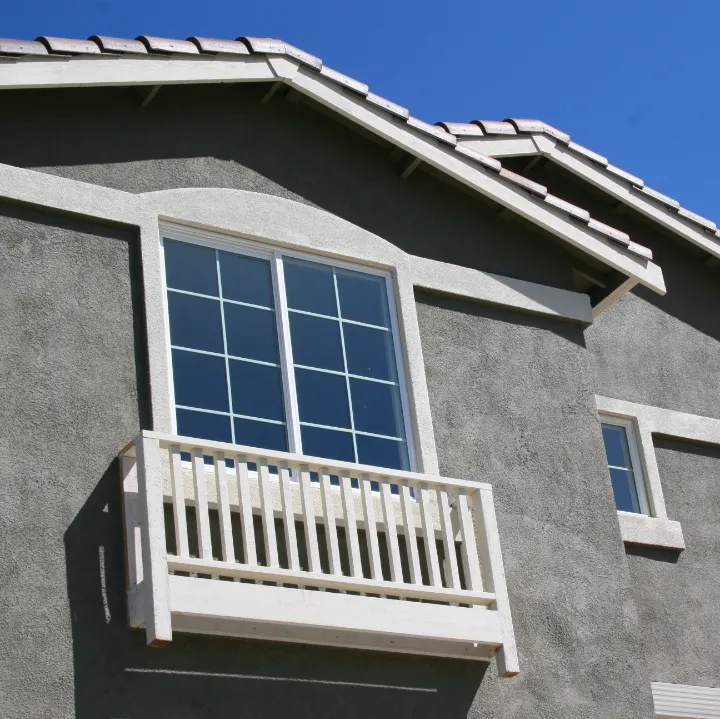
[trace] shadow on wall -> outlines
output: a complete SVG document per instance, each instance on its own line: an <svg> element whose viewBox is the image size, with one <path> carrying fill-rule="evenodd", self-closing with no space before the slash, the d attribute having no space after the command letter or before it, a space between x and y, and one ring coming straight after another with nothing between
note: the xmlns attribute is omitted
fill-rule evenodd
<svg viewBox="0 0 720 719"><path fill-rule="evenodd" d="M300 717L466 717L488 665L479 663L186 635L176 635L172 644L162 650L146 647L144 631L129 630L126 619L125 576L119 470L113 462L65 534L68 591L73 637L75 706L77 719L108 719L121 716L125 719L181 719L295 716Z"/></svg>

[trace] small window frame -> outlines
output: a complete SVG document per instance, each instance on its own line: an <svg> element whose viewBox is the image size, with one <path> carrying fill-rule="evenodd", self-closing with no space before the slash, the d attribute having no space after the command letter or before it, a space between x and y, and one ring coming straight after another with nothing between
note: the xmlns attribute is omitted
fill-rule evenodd
<svg viewBox="0 0 720 719"><path fill-rule="evenodd" d="M617 509L618 513L634 515L638 514L653 517L652 509L649 499L649 493L646 481L646 471L637 439L638 435L635 423L632 419L601 413L599 415L601 424L613 425L624 428L630 457L630 461L640 512L628 512L624 510Z"/></svg>
<svg viewBox="0 0 720 719"><path fill-rule="evenodd" d="M170 419L173 433L177 433L177 424L172 362L164 242L167 239L268 260L271 267L277 322L278 339L286 418L288 448L291 453L301 453L300 424L298 414L298 403L293 369L293 361L284 273L283 257L304 260L337 268L378 276L384 278L402 414L409 471L419 471L420 461L417 452L406 370L406 350L398 316L396 278L392 271L358 261L348 261L311 252L300 251L234 235L182 227L161 223L159 236L160 244L160 266L166 358Z"/></svg>

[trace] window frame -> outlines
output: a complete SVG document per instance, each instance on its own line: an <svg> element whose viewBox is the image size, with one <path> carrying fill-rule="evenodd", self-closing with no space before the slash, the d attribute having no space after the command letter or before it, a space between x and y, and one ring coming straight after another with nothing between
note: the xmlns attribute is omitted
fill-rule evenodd
<svg viewBox="0 0 720 719"><path fill-rule="evenodd" d="M617 509L618 513L623 514L653 516L646 479L646 472L637 437L636 427L633 419L606 414L601 412L599 415L601 423L624 428L629 454L631 469L640 512L633 512ZM608 461L608 473L610 468Z"/></svg>
<svg viewBox="0 0 720 719"><path fill-rule="evenodd" d="M397 279L396 272L361 261L349 261L311 251L304 251L276 245L259 239L161 222L159 228L159 246L166 364L170 418L173 433L177 434L177 423L172 360L164 243L166 239L193 244L216 250L242 254L269 261L271 269L283 390L288 444L288 451L299 454L301 445L299 411L297 397L284 272L283 257L313 262L331 267L378 276L384 279L400 401L408 460L408 471L419 471L420 463L415 438L414 414L411 407L406 369L407 364L406 343L400 326L397 299ZM356 431L352 428L353 444ZM230 411L231 425L234 414Z"/></svg>

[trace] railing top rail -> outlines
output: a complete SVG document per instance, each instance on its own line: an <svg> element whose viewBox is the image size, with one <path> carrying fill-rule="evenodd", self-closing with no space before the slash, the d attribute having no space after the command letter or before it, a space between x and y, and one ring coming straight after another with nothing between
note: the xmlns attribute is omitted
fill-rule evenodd
<svg viewBox="0 0 720 719"><path fill-rule="evenodd" d="M201 448L210 452L223 452L231 458L235 455L245 455L249 461L260 458L294 465L307 464L331 470L347 471L353 475L369 475L374 479L386 478L398 481L406 480L413 483L424 483L430 485L442 485L470 491L483 490L493 491L490 484L476 481L441 477L420 473L385 468L284 452L209 440L180 436L147 430L143 430L135 439L122 450L121 454L129 454L133 452L135 443L142 437L158 440L161 446L166 448L172 445L179 445L182 449Z"/></svg>

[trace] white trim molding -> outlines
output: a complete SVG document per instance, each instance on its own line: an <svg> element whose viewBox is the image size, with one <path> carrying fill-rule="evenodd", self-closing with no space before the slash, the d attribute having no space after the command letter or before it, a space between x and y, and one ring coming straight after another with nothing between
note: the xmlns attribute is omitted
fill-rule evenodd
<svg viewBox="0 0 720 719"><path fill-rule="evenodd" d="M643 544L678 550L684 549L685 545L680 522L668 519L653 441L653 433L701 443L720 445L720 419L701 416L595 395L597 411L603 415L631 420L635 424L637 442L642 461L651 516L624 512L618 514L623 541L635 544Z"/></svg>
<svg viewBox="0 0 720 719"><path fill-rule="evenodd" d="M652 682L651 686L656 715L657 719L720 719L720 688L706 687L657 682Z"/></svg>

